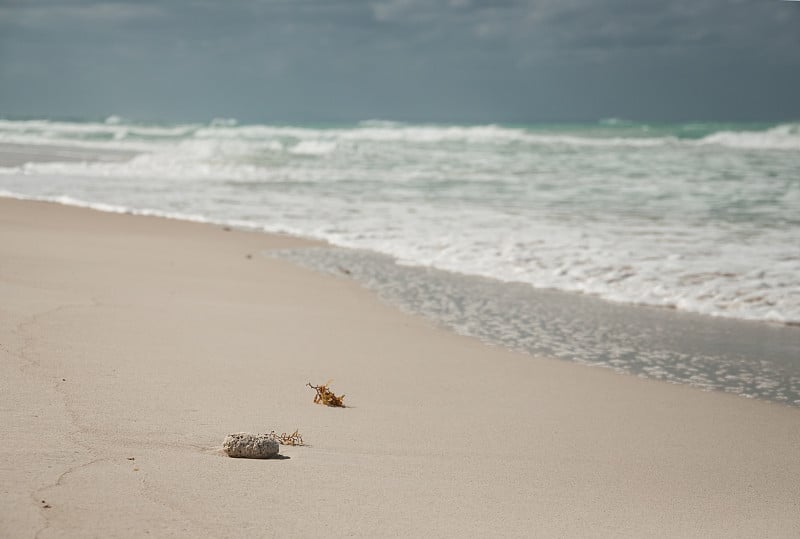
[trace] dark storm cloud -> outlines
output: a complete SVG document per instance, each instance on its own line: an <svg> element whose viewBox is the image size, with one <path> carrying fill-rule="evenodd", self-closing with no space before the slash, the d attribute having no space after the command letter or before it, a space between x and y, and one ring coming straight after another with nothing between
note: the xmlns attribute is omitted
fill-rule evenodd
<svg viewBox="0 0 800 539"><path fill-rule="evenodd" d="M137 117L174 119L234 116L244 120L355 120L374 117L427 121L515 121L590 120L613 116L647 120L725 119L788 119L800 116L800 3L772 1L679 0L664 2L625 0L352 0L172 1L101 2L68 0L47 2L0 2L0 114L102 115L114 112Z"/></svg>

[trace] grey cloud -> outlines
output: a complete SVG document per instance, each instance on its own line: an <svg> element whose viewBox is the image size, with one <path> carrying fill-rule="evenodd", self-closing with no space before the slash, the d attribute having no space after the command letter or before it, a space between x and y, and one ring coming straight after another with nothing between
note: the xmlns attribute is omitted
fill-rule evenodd
<svg viewBox="0 0 800 539"><path fill-rule="evenodd" d="M12 3L5 6L0 6L0 17L7 24L11 24L29 28L46 28L53 25L59 25L72 24L76 25L89 24L104 24L156 17L162 14L162 9L154 5L119 2L73 3L45 3L32 4Z"/></svg>
<svg viewBox="0 0 800 539"><path fill-rule="evenodd" d="M237 116L245 120L354 120L375 117L416 120L483 121L588 120L615 115L635 119L774 119L800 117L800 105L793 96L800 94L800 3L714 0L674 0L668 3L639 0L320 0L92 2L68 0L48 3L0 2L0 114L107 114L112 112L168 119ZM764 87L774 88L770 99L762 98Z"/></svg>

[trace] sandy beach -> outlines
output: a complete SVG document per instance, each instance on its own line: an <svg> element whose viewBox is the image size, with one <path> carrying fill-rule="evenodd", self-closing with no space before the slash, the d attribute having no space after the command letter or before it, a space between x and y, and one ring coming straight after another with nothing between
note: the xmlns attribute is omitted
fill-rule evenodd
<svg viewBox="0 0 800 539"><path fill-rule="evenodd" d="M267 249L312 245L309 241L165 219L106 213L44 203L0 199L0 427L4 443L0 463L0 536L5 537L434 537L798 537L800 528L800 409L617 374L611 371L509 352L438 328L429 321L394 310L350 280L322 275L263 255ZM292 432L301 432L307 447L281 447L282 460L227 459L218 448L230 432ZM329 381L349 407L339 410L316 405L307 384Z"/></svg>

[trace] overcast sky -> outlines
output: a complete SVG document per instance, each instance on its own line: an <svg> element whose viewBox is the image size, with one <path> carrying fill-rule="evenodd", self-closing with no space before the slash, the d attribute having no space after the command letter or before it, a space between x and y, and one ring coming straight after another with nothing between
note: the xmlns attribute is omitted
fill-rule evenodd
<svg viewBox="0 0 800 539"><path fill-rule="evenodd" d="M98 2L86 0L0 1L0 116L103 117L111 113L142 120L208 120L215 117L234 117L242 121L355 121L373 118L413 121L500 122L593 121L609 117L646 121L729 120L800 120L800 2L769 0L379 0L146 1Z"/></svg>

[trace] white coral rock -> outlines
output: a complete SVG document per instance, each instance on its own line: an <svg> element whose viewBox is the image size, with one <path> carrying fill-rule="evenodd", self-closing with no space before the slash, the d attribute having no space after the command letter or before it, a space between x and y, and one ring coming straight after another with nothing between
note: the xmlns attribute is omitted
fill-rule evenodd
<svg viewBox="0 0 800 539"><path fill-rule="evenodd" d="M254 434L241 432L230 434L226 437L223 443L223 450L229 457L242 458L256 458L261 459L274 457L278 455L279 451L279 442L272 434Z"/></svg>

